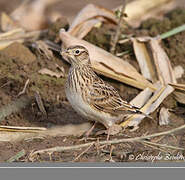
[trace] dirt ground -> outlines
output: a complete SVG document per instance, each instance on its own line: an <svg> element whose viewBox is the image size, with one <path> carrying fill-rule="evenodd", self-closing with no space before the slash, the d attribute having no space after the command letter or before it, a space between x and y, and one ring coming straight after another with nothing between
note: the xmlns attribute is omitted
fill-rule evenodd
<svg viewBox="0 0 185 180"><path fill-rule="evenodd" d="M49 127L59 125L61 126L69 124L80 124L88 121L77 114L66 100L64 90L65 78L57 78L39 74L38 71L43 68L55 69L55 63L64 67L67 75L69 65L61 58L59 54L55 53L55 57L52 61L41 55L37 51L26 44L15 43L0 52L0 125L16 126ZM153 119L145 118L140 125L140 128L132 132L129 128L115 136L111 136L110 139L117 139L129 137L135 137L153 133L160 132L174 128L184 124L185 114L184 105L179 103L175 100L173 95L169 95L162 104L152 115ZM160 153L168 153L177 154L178 151L185 156L185 151L175 150L168 152L161 151L160 148L154 148L144 144L133 142L135 143L122 143L111 146L106 146L97 150L97 147L91 147L87 152L82 154L76 161L79 162L126 162L137 161L129 159L130 154L138 155L139 154L147 155L148 154L157 155ZM29 140L24 140L20 142L0 142L0 162L4 162L19 152L24 149L26 154L17 161L21 162L27 162L31 161L28 156L33 151L58 146L65 146L81 144L84 141L80 141L81 137L70 136L64 137L48 137L46 138L40 138ZM142 23L138 29L125 29L124 33L128 34L133 33L137 36L142 35L147 35L154 36L160 34L185 23L185 8L177 8L170 12L161 20L149 19ZM180 64L185 70L185 32L182 32L169 38L163 40L163 45L172 63L173 67ZM114 26L105 25L98 29L94 29L84 38L88 41L109 51L110 47L110 35L104 33L115 30ZM72 162L81 153L86 149L80 149L56 153L50 155L46 153L38 156L32 162ZM7 104L17 100L17 96L24 86L27 79L31 79L26 91L25 97L31 98L30 103L21 111L15 112L8 116L8 111L2 114L2 110ZM128 101L133 98L141 91L105 77L101 77L110 83L119 90L122 97ZM161 138L154 138L155 141L162 143L185 148L185 134L182 130L174 135L168 135ZM158 121L158 114L161 106L164 106L172 110L171 117L171 122L166 126L159 126ZM117 46L118 51L122 52L128 50L132 52L122 57L132 64L138 69L136 61L130 44L122 45ZM41 113L35 101L34 97L35 91L39 91L43 101L47 113L47 117ZM89 137L101 140L106 140L106 135L100 135L96 136L93 134ZM185 83L185 74L177 81L180 83ZM5 3L1 8L10 9L14 7L7 7ZM103 129L102 125L98 125L95 130ZM152 161L144 158L138 161ZM117 1L115 7L121 3ZM113 149L112 155L110 156L111 149ZM88 143L93 139L87 139ZM13 0L11 4L15 2ZM54 24L51 28L56 25Z"/></svg>

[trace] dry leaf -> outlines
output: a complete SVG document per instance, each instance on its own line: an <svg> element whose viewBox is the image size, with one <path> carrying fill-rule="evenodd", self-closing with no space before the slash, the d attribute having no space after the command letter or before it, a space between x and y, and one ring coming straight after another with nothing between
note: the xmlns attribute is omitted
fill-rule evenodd
<svg viewBox="0 0 185 180"><path fill-rule="evenodd" d="M144 89L147 87L152 88L150 89L155 90L155 87L149 82L141 75L140 75L134 67L127 62L119 58L100 48L86 41L82 40L80 40L72 36L67 32L64 31L66 30L61 29L60 33L60 37L63 42L63 46L68 47L72 45L80 45L84 46L88 49L92 65L92 66L96 72L117 80L128 84L135 87L142 89Z"/></svg>
<svg viewBox="0 0 185 180"><path fill-rule="evenodd" d="M133 42L133 46L136 58L140 67L141 72L143 76L147 79L153 81L151 82L155 82L157 80L155 72L153 66L152 61L146 46L144 42L141 42L139 41L135 38L131 38L132 42Z"/></svg>
<svg viewBox="0 0 185 180"><path fill-rule="evenodd" d="M173 70L174 72L175 78L177 79L181 78L184 73L184 70L182 66L178 65L179 66L175 66Z"/></svg>
<svg viewBox="0 0 185 180"><path fill-rule="evenodd" d="M159 17L159 11L161 15L161 12L165 13L165 8L169 5L173 7L174 7L174 3L172 3L176 1L172 0L157 0L153 1L143 0L139 0L135 1L131 1L130 3L128 3L125 9L125 13L128 15L127 22L133 26L139 26L142 21L147 18L156 16Z"/></svg>
<svg viewBox="0 0 185 180"><path fill-rule="evenodd" d="M32 138L37 137L39 136L35 133L31 133L15 132L0 132L0 142L14 142L21 141L27 138Z"/></svg>
<svg viewBox="0 0 185 180"><path fill-rule="evenodd" d="M159 37L155 38L149 37L137 37L139 38L135 38L140 42L144 43L148 43L149 44L152 55L152 60L153 58L154 63L158 78L163 85L166 85L170 83L176 83L176 80L175 75L173 70L169 59L166 53L162 47L161 46L160 42L161 42ZM151 71L151 67L151 63L147 63L149 64L150 70L148 71ZM150 74L154 74L154 72ZM143 56L145 55L142 56L145 58L147 58ZM151 61L151 58L150 59ZM141 62L141 59L140 60Z"/></svg>
<svg viewBox="0 0 185 180"><path fill-rule="evenodd" d="M138 94L134 99L130 101L130 105L131 104L139 108L143 107L151 96L153 92L152 93L151 89L147 88L145 89Z"/></svg>
<svg viewBox="0 0 185 180"><path fill-rule="evenodd" d="M164 125L168 125L170 121L169 117L170 119L170 114L167 108L163 107L160 109L159 118L159 124L160 126Z"/></svg>
<svg viewBox="0 0 185 180"><path fill-rule="evenodd" d="M91 125L90 123L82 123L84 124L75 125L71 124L63 126L58 126L48 129L40 127L14 127L8 126L6 129L6 126L1 126L0 139L1 143L2 141L7 142L15 142L24 140L28 139L32 139L36 138L45 137L52 136L50 137L63 136L71 136L71 135L75 136L79 136L81 135L90 129Z"/></svg>
<svg viewBox="0 0 185 180"><path fill-rule="evenodd" d="M23 35L24 35L25 31L23 29L19 28L15 29L14 29L10 31L4 33L0 33L0 50L1 50L7 47L11 44L15 42L19 42L21 43L25 41L22 39L16 39L18 38Z"/></svg>
<svg viewBox="0 0 185 180"><path fill-rule="evenodd" d="M173 93L175 100L182 104L185 104L185 92L177 90L178 91L176 91Z"/></svg>
<svg viewBox="0 0 185 180"><path fill-rule="evenodd" d="M92 19L85 21L86 22L80 24L76 26L72 29L70 30L70 34L80 39L84 39L82 38L85 37L91 30L96 24L100 23L100 20L98 19Z"/></svg>
<svg viewBox="0 0 185 180"><path fill-rule="evenodd" d="M156 39L157 38L152 38L149 42L149 43L151 47L152 52L154 60L158 75L159 79L163 85L165 85L169 83L176 83L176 79L174 73L169 59L166 53L163 48L162 48L160 44L160 40Z"/></svg>
<svg viewBox="0 0 185 180"><path fill-rule="evenodd" d="M185 92L185 84L179 84L169 83L169 85L173 86L176 90L180 90Z"/></svg>
<svg viewBox="0 0 185 180"><path fill-rule="evenodd" d="M37 40L40 35L45 33L45 31L40 31L24 32L26 31L20 28L19 29L15 29L7 32L5 33L1 33L0 36L0 50L4 49L5 48L11 44L15 42L17 42L22 43L29 40L29 41L32 40Z"/></svg>
<svg viewBox="0 0 185 180"><path fill-rule="evenodd" d="M45 131L47 129L43 127L27 127L13 126L2 126L1 124L0 129L0 131L13 132L20 132L18 131L25 132L32 132L36 133L41 131Z"/></svg>
<svg viewBox="0 0 185 180"><path fill-rule="evenodd" d="M47 7L54 3L55 3L60 0L36 0L32 1L30 0L26 0L28 1L23 1L23 3L15 10L11 13L11 17L18 22L21 26L22 27L30 31L44 29L46 26L48 22L47 16L46 15L46 11Z"/></svg>
<svg viewBox="0 0 185 180"><path fill-rule="evenodd" d="M77 15L72 23L68 32L72 35L78 37L79 35L78 31L82 32L84 30L86 31L82 33L84 34L83 35L84 36L90 31L93 26L99 22L100 22L100 19L96 19L99 17L102 17L109 20L114 23L117 24L117 20L114 13L110 10L104 8L93 4L89 4L83 8ZM86 30L85 29L85 28L89 30L88 31ZM77 34L78 32L78 36L76 36ZM82 37L82 35L80 36ZM86 22L87 21L89 22Z"/></svg>
<svg viewBox="0 0 185 180"><path fill-rule="evenodd" d="M47 131L46 130L46 128L38 127L25 127L9 126L0 126L0 141L9 142L14 142L23 140L27 138L29 138L38 137L39 132Z"/></svg>
<svg viewBox="0 0 185 180"><path fill-rule="evenodd" d="M1 15L1 30L5 32L8 31L15 29L17 29L19 26L16 22L11 19L5 12L2 12Z"/></svg>
<svg viewBox="0 0 185 180"><path fill-rule="evenodd" d="M0 33L0 41L5 40L12 40L16 39L25 34L25 30L21 28L17 28L12 30L11 30L4 33Z"/></svg>
<svg viewBox="0 0 185 180"><path fill-rule="evenodd" d="M158 83L156 83L156 85L158 88L154 93L154 94L148 101L140 110L146 114L149 114L155 111L163 101L166 97L174 91L174 88L172 86L168 85L166 87L162 86ZM128 118L126 122L121 123L121 125L125 127L126 126L133 126L135 130L136 129L140 123L145 117L144 115L135 114Z"/></svg>
<svg viewBox="0 0 185 180"><path fill-rule="evenodd" d="M64 73L62 72L54 72L46 68L42 68L44 69L39 70L39 73L43 75L48 75L54 77L61 78L59 77L64 77Z"/></svg>
<svg viewBox="0 0 185 180"><path fill-rule="evenodd" d="M174 98L180 103L185 104L185 84L174 84L170 83L170 84L174 89L175 87L175 90L173 94L174 94Z"/></svg>

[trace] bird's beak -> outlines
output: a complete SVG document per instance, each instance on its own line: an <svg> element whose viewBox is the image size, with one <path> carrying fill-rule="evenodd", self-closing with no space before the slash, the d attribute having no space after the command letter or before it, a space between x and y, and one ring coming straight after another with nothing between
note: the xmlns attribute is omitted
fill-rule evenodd
<svg viewBox="0 0 185 180"><path fill-rule="evenodd" d="M69 52L67 50L63 50L61 53L62 57L69 63L71 64L68 57L69 57Z"/></svg>
<svg viewBox="0 0 185 180"><path fill-rule="evenodd" d="M61 54L65 59L67 55L68 57L69 52L66 50L65 50L61 52Z"/></svg>

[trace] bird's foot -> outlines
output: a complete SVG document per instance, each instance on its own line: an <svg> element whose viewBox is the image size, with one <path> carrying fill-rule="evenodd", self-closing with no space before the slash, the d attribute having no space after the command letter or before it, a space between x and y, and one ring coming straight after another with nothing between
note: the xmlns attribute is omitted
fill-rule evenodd
<svg viewBox="0 0 185 180"><path fill-rule="evenodd" d="M96 123L95 121L91 128L87 131L85 133L83 136L85 136L81 139L79 140L82 141L84 140L86 143L88 139L92 139L93 138L89 138L89 136L92 132L95 127Z"/></svg>
<svg viewBox="0 0 185 180"><path fill-rule="evenodd" d="M123 128L119 125L115 124L113 125L110 127L109 127L107 131L108 131L107 136L107 142L109 139L110 135L114 135L119 133L122 129Z"/></svg>
<svg viewBox="0 0 185 180"><path fill-rule="evenodd" d="M96 122L94 122L93 126L85 133L85 137L87 137L87 139L92 132L96 125Z"/></svg>
<svg viewBox="0 0 185 180"><path fill-rule="evenodd" d="M120 125L116 124L115 124L110 127L106 129L108 130L102 130L97 132L96 135L107 134L107 140L109 140L110 135L114 135L119 133L122 129L122 127Z"/></svg>

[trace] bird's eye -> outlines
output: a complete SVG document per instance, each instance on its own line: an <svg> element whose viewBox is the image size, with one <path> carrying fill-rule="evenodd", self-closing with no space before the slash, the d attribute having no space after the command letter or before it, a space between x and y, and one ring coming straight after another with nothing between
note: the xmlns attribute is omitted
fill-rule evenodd
<svg viewBox="0 0 185 180"><path fill-rule="evenodd" d="M76 54L78 55L80 52L79 50L76 50L75 53Z"/></svg>

